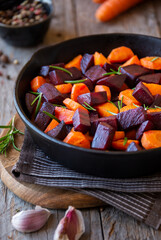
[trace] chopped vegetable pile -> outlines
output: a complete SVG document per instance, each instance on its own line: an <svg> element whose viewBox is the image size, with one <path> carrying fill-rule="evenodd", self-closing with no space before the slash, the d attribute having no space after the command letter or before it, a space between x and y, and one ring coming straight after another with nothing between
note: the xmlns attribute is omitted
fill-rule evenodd
<svg viewBox="0 0 161 240"><path fill-rule="evenodd" d="M55 63L48 66L42 66L40 70L40 74L30 81L31 91L27 93L25 97L26 105L30 118L36 126L50 136L66 143L81 147L102 150L137 151L161 147L161 57L157 56L149 56L139 59L129 47L122 46L112 50L107 58L101 53L97 52L93 54L78 55L67 64L61 63Z"/></svg>

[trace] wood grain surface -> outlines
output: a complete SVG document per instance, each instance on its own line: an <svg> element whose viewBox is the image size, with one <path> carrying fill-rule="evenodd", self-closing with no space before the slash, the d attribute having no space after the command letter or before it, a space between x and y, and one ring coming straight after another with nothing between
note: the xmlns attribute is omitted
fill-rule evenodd
<svg viewBox="0 0 161 240"><path fill-rule="evenodd" d="M0 79L0 124L6 124L16 112L14 107L13 96L14 85L18 74L20 70L38 48L78 36L103 33L121 32L124 33L138 33L161 37L161 0L146 0L141 4L137 6L107 23L100 23L95 20L94 13L97 7L91 0L53 0L54 8L54 13L50 28L42 44L33 48L16 48L8 45L0 38L0 49L10 56L11 59L18 59L20 63L18 65L8 64L4 69L0 63L0 69L3 73L3 75ZM161 240L161 230L156 231L142 223L140 223L133 218L121 212L114 208L108 206L104 208L99 208L81 209L85 220L86 231L80 240ZM16 240L47 240L45 239L52 240L55 228L64 214L64 210L51 210L52 214L47 223L40 231L30 234L22 234L14 230L11 224L11 219L18 209L18 210L34 208L34 205L22 200L15 195L0 181L0 239L5 240L11 239ZM11 80L7 80L7 75L11 75Z"/></svg>

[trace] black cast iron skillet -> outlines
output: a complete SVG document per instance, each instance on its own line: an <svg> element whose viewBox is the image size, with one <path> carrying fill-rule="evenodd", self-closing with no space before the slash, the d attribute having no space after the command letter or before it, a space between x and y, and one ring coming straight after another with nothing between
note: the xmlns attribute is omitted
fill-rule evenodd
<svg viewBox="0 0 161 240"><path fill-rule="evenodd" d="M85 149L73 146L52 138L47 135L37 128L28 118L24 100L25 94L29 89L31 79L38 75L42 65L48 65L53 63L64 62L66 63L79 54L88 53L93 53L96 51L100 52L107 56L112 49L123 45L131 48L139 57L161 55L161 39L148 36L129 34L105 34L103 35L96 35L83 37L74 39L57 44L56 45L44 48L35 53L29 62L23 68L18 77L15 88L15 105L18 113L25 124L35 142L50 156L55 160L67 167L77 171L102 177L110 177L119 178L136 177L150 174L155 172L161 170L161 148L150 150L145 150L137 152L120 152L108 151L110 152L89 149Z"/></svg>

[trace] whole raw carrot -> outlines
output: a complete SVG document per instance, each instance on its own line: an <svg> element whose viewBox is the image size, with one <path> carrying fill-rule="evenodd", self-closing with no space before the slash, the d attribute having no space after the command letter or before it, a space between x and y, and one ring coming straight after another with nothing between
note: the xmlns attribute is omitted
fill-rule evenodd
<svg viewBox="0 0 161 240"><path fill-rule="evenodd" d="M144 0L107 0L97 9L96 14L96 18L101 21L103 22L108 21L112 19L121 13L134 6L139 3L143 1Z"/></svg>

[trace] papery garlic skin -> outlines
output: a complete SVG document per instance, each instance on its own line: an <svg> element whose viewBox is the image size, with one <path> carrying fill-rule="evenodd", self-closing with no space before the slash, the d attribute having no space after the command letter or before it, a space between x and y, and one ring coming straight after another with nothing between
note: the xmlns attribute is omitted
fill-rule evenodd
<svg viewBox="0 0 161 240"><path fill-rule="evenodd" d="M78 240L82 235L85 231L84 219L83 218L82 213L78 210L71 206L69 206L69 207L65 214L64 218L61 219L59 223L55 232L53 240Z"/></svg>
<svg viewBox="0 0 161 240"><path fill-rule="evenodd" d="M23 211L19 212L13 216L11 222L13 226L17 231L26 233L33 232L38 230L44 226L48 219L51 214L50 211L44 208L39 207L41 206L36 206L36 208L34 209Z"/></svg>

